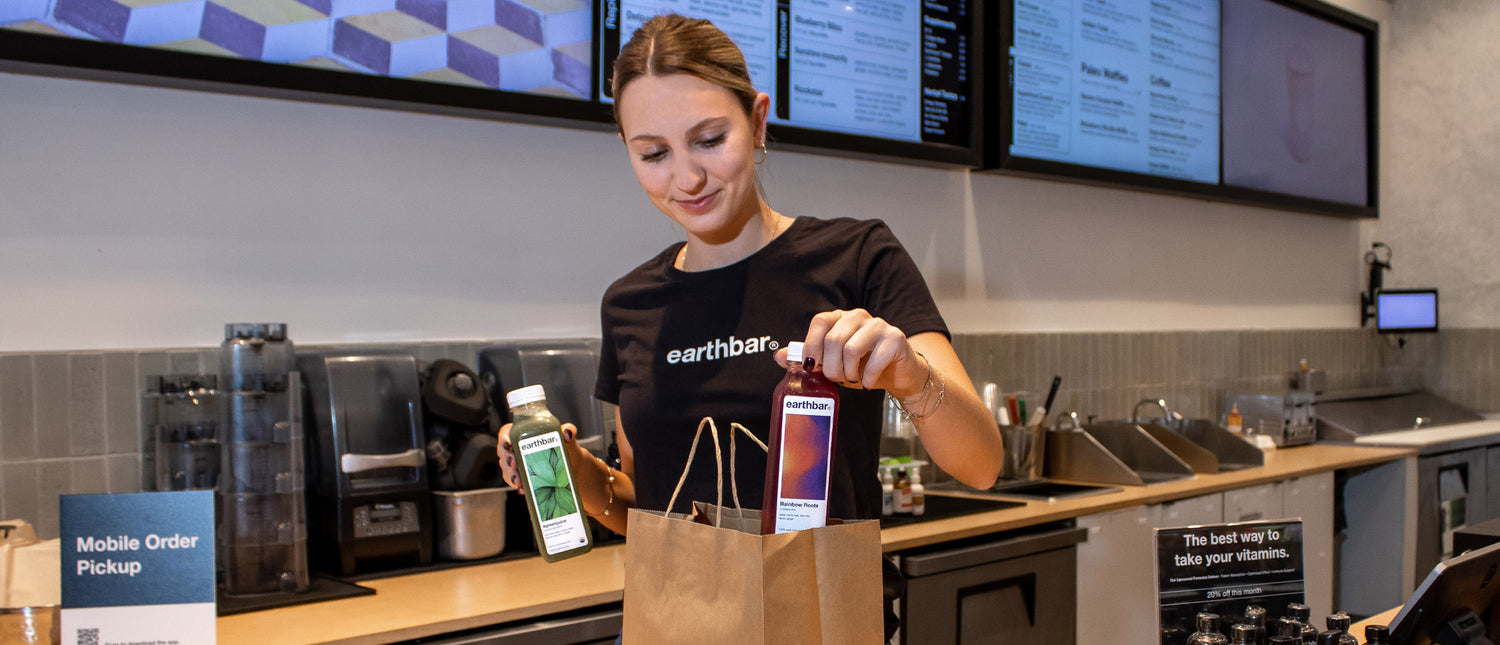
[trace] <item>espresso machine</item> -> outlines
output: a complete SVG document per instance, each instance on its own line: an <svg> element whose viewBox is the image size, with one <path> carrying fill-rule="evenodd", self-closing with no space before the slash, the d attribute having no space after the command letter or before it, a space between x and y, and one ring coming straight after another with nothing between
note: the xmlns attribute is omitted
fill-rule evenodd
<svg viewBox="0 0 1500 645"><path fill-rule="evenodd" d="M330 351L297 352L296 363L305 387L310 560L313 567L340 576L429 564L432 559L432 530L418 366L410 353L380 350Z"/></svg>

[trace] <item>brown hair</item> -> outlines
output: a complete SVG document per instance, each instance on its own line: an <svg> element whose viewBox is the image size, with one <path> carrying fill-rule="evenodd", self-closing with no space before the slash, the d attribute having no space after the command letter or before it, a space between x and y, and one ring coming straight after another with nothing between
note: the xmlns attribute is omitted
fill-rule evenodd
<svg viewBox="0 0 1500 645"><path fill-rule="evenodd" d="M615 98L614 115L618 128L619 116L619 101L623 89L631 82L641 77L685 73L728 90L737 98L747 116L751 114L754 101L758 93L752 84L743 54L727 35L707 20L689 18L676 14L655 16L636 30L615 61L612 79L612 93Z"/></svg>

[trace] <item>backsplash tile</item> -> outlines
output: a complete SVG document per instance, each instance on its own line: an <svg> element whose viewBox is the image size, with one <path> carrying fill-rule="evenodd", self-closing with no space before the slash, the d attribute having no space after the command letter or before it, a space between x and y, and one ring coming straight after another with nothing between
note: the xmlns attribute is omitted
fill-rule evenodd
<svg viewBox="0 0 1500 645"><path fill-rule="evenodd" d="M69 490L70 494L96 494L109 492L108 477L108 459L102 456L89 458L70 460L71 473Z"/></svg>
<svg viewBox="0 0 1500 645"><path fill-rule="evenodd" d="M37 451L33 404L33 359L29 354L14 355L0 355L0 461L19 461L35 459L38 455Z"/></svg>
<svg viewBox="0 0 1500 645"><path fill-rule="evenodd" d="M34 411L37 437L37 455L42 458L62 458L70 455L70 443L67 426L69 402L69 356L64 353L48 353L34 355L33 390Z"/></svg>
<svg viewBox="0 0 1500 645"><path fill-rule="evenodd" d="M20 462L6 465L0 472L0 485L4 486L0 493L0 517L7 519L23 519L34 522L38 516L39 504L37 465L33 462Z"/></svg>
<svg viewBox="0 0 1500 645"><path fill-rule="evenodd" d="M1500 357L1500 329L1456 330L1407 337L1404 343L1360 329L1340 330L1249 330L1113 333L1002 333L957 335L953 344L976 386L992 380L1006 393L1027 392L1039 406L1055 374L1064 378L1053 412L1077 411L1102 418L1126 418L1140 399L1166 398L1172 409L1190 417L1220 418L1226 393L1284 390L1301 357L1326 374L1329 389L1398 385L1424 387L1476 410L1500 410ZM141 400L154 375L217 373L218 346L164 350L21 354L0 355L0 517L22 517L35 523L44 537L56 535L56 495L73 492L135 492L154 489L154 445L146 429L151 414ZM476 351L501 341L413 342L388 345L427 361L450 357L474 368ZM326 349L334 346L305 346L298 349Z"/></svg>
<svg viewBox="0 0 1500 645"><path fill-rule="evenodd" d="M142 461L139 454L129 454L125 455L111 455L106 459L107 477L107 487L109 493L131 493L154 489L154 487L144 487L142 480L143 476Z"/></svg>
<svg viewBox="0 0 1500 645"><path fill-rule="evenodd" d="M199 374L205 372L200 350L184 350L168 352L168 374Z"/></svg>
<svg viewBox="0 0 1500 645"><path fill-rule="evenodd" d="M140 449L140 439L141 430L139 406L144 389L138 385L136 355L129 352L112 352L105 355L104 368L106 446L108 454L135 453Z"/></svg>
<svg viewBox="0 0 1500 645"><path fill-rule="evenodd" d="M70 445L69 456L103 455L107 452L105 419L104 354L76 354L70 356L67 413L67 435Z"/></svg>
<svg viewBox="0 0 1500 645"><path fill-rule="evenodd" d="M72 493L72 466L69 460L48 460L37 463L37 501L36 518L33 522L39 536L45 538L56 537L58 533L58 496Z"/></svg>

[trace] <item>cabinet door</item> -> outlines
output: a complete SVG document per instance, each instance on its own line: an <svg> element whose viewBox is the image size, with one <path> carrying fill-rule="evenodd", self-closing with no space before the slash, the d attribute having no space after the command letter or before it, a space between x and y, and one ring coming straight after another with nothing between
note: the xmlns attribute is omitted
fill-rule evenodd
<svg viewBox="0 0 1500 645"><path fill-rule="evenodd" d="M1487 483L1494 485L1500 485L1500 446L1492 446L1487 449L1487 460L1486 467ZM1500 491L1487 491L1485 520L1500 517Z"/></svg>
<svg viewBox="0 0 1500 645"><path fill-rule="evenodd" d="M1152 528L1172 528L1196 525L1216 524L1225 521L1225 494L1216 493L1186 499L1166 502L1148 507ZM1155 553L1153 544L1152 558Z"/></svg>
<svg viewBox="0 0 1500 645"><path fill-rule="evenodd" d="M1333 517L1333 473L1321 473L1278 483L1284 512L1280 517L1301 519L1303 530L1304 601L1310 606L1315 622L1321 625L1324 618L1334 611L1333 598L1335 564L1333 560L1334 546ZM1278 519L1269 515L1266 519Z"/></svg>
<svg viewBox="0 0 1500 645"><path fill-rule="evenodd" d="M1420 457L1418 461L1417 504L1418 511L1416 561L1417 579L1422 579L1451 550L1451 530L1456 526L1475 523L1477 516L1488 511L1485 499L1487 456L1485 447Z"/></svg>
<svg viewBox="0 0 1500 645"><path fill-rule="evenodd" d="M1335 605L1353 614L1373 615L1402 604L1414 589L1413 569L1415 560L1417 458L1409 457L1391 462L1343 471L1345 482L1342 493L1347 529L1335 545L1338 586Z"/></svg>
<svg viewBox="0 0 1500 645"><path fill-rule="evenodd" d="M1088 539L1077 547L1077 643L1119 643L1148 644L1158 642L1156 604L1154 593L1155 558L1153 528L1146 506L1125 509L1078 518L1078 526L1088 530Z"/></svg>
<svg viewBox="0 0 1500 645"><path fill-rule="evenodd" d="M1224 506L1223 521L1229 523L1282 519L1288 516L1284 511L1283 492L1279 483L1272 483L1224 492Z"/></svg>
<svg viewBox="0 0 1500 645"><path fill-rule="evenodd" d="M980 645L992 643L1023 645L1073 645L1075 622L1074 568L1076 551L1070 547L965 568L940 574L909 578L904 610L906 618L901 641L907 645Z"/></svg>

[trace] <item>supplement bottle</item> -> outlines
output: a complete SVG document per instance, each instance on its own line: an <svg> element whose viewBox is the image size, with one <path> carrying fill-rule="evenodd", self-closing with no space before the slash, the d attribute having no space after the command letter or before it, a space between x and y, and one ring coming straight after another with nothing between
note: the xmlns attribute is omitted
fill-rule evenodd
<svg viewBox="0 0 1500 645"><path fill-rule="evenodd" d="M1226 429L1231 432L1238 434L1243 433L1243 418L1237 407L1237 402L1232 407L1232 409L1226 419Z"/></svg>
<svg viewBox="0 0 1500 645"><path fill-rule="evenodd" d="M911 505L911 513L915 516L922 516L925 512L925 487L921 484L920 469L915 468L911 472L909 485Z"/></svg>
<svg viewBox="0 0 1500 645"><path fill-rule="evenodd" d="M912 490L910 481L906 469L901 469L897 475L895 483L894 504L896 513L903 514L907 514L912 512Z"/></svg>
<svg viewBox="0 0 1500 645"><path fill-rule="evenodd" d="M1336 645L1359 645L1358 639L1353 635L1349 633L1349 629L1352 623L1352 619L1347 612L1340 611L1330 615L1326 618L1326 625L1328 630L1338 632L1340 636L1335 640Z"/></svg>
<svg viewBox="0 0 1500 645"><path fill-rule="evenodd" d="M1267 611L1263 606L1251 604L1245 608L1243 623L1255 627L1255 641L1256 645L1267 645L1267 627L1266 623L1267 615Z"/></svg>
<svg viewBox="0 0 1500 645"><path fill-rule="evenodd" d="M1187 645L1227 645L1229 641L1219 630L1221 621L1219 614L1209 613L1199 613L1196 617L1197 631L1188 638Z"/></svg>
<svg viewBox="0 0 1500 645"><path fill-rule="evenodd" d="M1290 603L1287 608L1288 615L1296 620L1300 624L1301 633L1291 635L1299 636L1304 643L1315 643L1319 632L1311 621L1311 609L1308 605L1300 603Z"/></svg>
<svg viewBox="0 0 1500 645"><path fill-rule="evenodd" d="M1256 626L1249 624L1236 624L1231 629L1230 641L1231 645L1256 645Z"/></svg>

